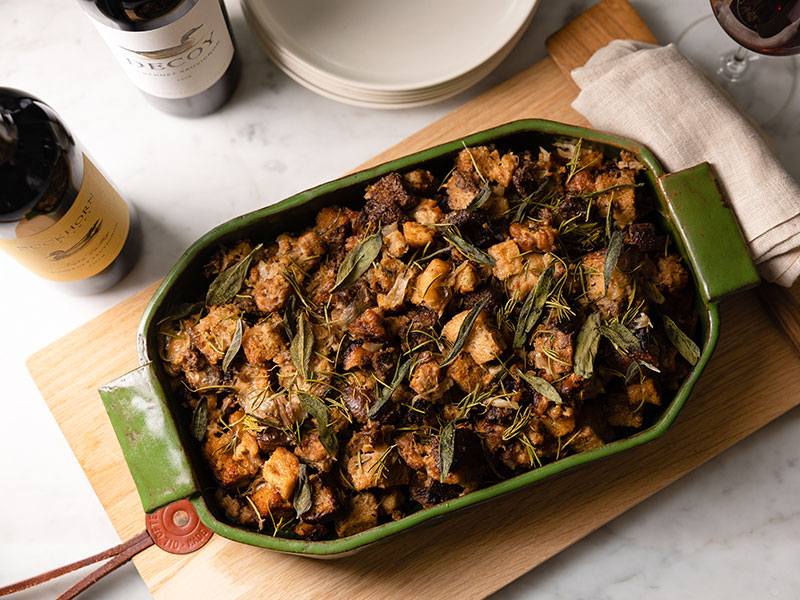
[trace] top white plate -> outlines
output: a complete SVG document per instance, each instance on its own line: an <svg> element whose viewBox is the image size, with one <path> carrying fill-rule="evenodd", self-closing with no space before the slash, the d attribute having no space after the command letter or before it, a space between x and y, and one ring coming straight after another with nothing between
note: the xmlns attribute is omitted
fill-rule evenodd
<svg viewBox="0 0 800 600"><path fill-rule="evenodd" d="M497 2L482 0L323 0L241 0L272 42L301 62L344 85L373 90L406 91L440 85L463 75L487 61L504 47L528 22L539 0L508 0Z"/></svg>

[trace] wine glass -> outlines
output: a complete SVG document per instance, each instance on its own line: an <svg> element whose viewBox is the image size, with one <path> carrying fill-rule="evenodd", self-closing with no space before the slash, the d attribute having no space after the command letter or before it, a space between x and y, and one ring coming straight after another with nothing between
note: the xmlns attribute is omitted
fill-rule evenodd
<svg viewBox="0 0 800 600"><path fill-rule="evenodd" d="M758 123L764 126L781 114L791 101L798 76L798 70L795 58L789 55L800 53L800 0L710 0L713 14L695 21L679 37L676 43L681 52L708 72L714 74L717 82L729 93L742 110Z"/></svg>

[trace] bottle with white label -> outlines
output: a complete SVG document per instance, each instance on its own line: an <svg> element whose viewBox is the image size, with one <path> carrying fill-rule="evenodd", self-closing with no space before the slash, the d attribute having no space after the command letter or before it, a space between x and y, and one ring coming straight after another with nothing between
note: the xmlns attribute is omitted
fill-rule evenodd
<svg viewBox="0 0 800 600"><path fill-rule="evenodd" d="M150 102L163 111L177 116L194 117L209 114L221 107L232 95L238 83L240 71L240 65L223 0L79 0L95 26L128 76Z"/></svg>
<svg viewBox="0 0 800 600"><path fill-rule="evenodd" d="M88 157L53 110L35 97L15 89L0 87L0 249L37 275L55 282L65 291L80 294L95 293L109 288L129 272L139 254L139 228L133 207L125 202Z"/></svg>

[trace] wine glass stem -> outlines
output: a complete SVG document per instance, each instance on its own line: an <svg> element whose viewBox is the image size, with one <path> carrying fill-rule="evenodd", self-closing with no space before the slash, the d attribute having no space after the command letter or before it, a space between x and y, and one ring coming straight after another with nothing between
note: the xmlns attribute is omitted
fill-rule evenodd
<svg viewBox="0 0 800 600"><path fill-rule="evenodd" d="M729 52L720 57L721 66L718 70L718 75L729 82L735 82L741 80L745 75L748 69L749 63L748 58L749 50L739 45L735 50Z"/></svg>

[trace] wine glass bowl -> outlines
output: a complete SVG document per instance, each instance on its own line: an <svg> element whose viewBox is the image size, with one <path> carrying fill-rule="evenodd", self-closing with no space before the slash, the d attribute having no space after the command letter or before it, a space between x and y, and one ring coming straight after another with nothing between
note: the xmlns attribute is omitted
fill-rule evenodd
<svg viewBox="0 0 800 600"><path fill-rule="evenodd" d="M797 79L796 61L792 55L800 52L800 0L710 0L713 16L709 15L694 22L677 38L676 44L683 54L712 76L744 113L760 125L767 125L785 110L791 101Z"/></svg>

